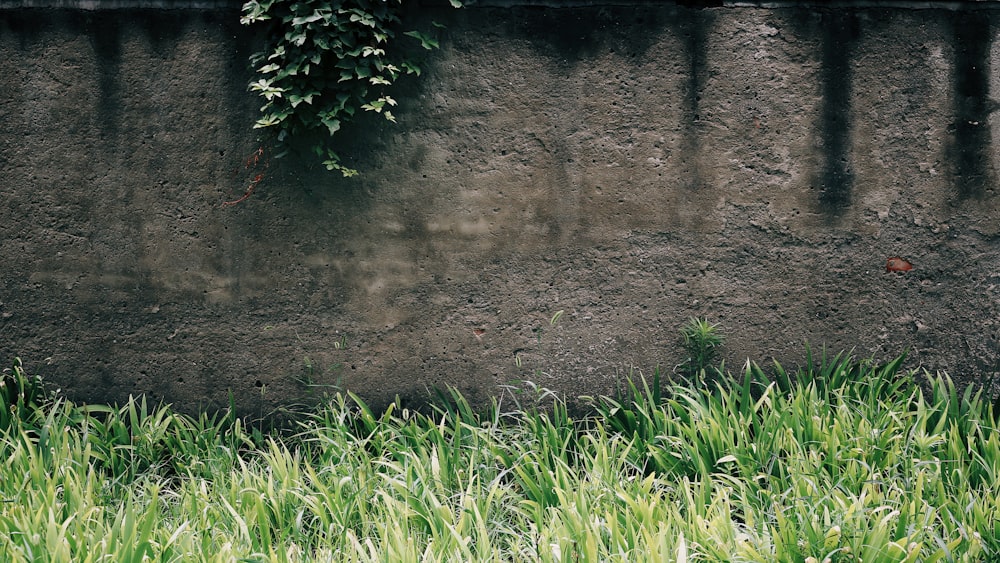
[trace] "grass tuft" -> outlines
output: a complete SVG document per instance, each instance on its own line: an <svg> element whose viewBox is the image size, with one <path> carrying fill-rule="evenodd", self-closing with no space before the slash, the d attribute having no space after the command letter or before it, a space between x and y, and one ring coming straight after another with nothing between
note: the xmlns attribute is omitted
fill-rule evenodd
<svg viewBox="0 0 1000 563"><path fill-rule="evenodd" d="M81 406L41 392L40 381L25 374L19 362L3 373L0 412L0 549L5 561L552 561L980 561L1000 558L1000 438L990 401L974 388L959 390L947 375L901 371L902 356L887 363L823 353L795 372L747 363L739 374L714 377L712 385L665 382L657 374L651 384L630 382L618 397L592 399L593 414L576 419L553 393L528 383L504 393L480 413L457 390L441 390L436 408L422 414L394 405L375 413L356 394L338 394L303 421L294 435L264 436L232 417L188 417L134 398L121 407Z"/></svg>

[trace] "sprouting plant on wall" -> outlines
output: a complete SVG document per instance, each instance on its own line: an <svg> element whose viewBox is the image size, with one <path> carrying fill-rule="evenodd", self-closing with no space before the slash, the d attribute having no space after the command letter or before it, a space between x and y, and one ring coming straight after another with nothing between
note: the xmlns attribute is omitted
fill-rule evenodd
<svg viewBox="0 0 1000 563"><path fill-rule="evenodd" d="M718 358L725 337L718 331L718 325L710 323L707 319L692 318L680 329L682 345L687 355L685 361L681 364L682 372L689 377L704 378L706 372Z"/></svg>
<svg viewBox="0 0 1000 563"><path fill-rule="evenodd" d="M360 112L373 112L394 123L395 117L390 109L397 103L388 90L401 75L422 72L412 56L395 58L389 54L389 46L397 36L403 0L250 0L243 5L241 23L247 25L262 23L268 26L264 34L264 48L250 58L258 77L249 86L265 100L254 128L271 129L276 133L277 156L284 154L291 139L309 135L311 148L329 170L339 171L346 177L357 175L357 171L343 164L330 141L342 126ZM417 41L413 44L429 50L439 47L434 38L419 31L407 31L401 34ZM452 6L461 7L462 0L449 0Z"/></svg>

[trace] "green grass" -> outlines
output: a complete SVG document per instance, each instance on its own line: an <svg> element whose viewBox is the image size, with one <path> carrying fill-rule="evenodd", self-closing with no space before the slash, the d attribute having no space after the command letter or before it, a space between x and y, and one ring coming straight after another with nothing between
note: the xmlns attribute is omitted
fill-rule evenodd
<svg viewBox="0 0 1000 563"><path fill-rule="evenodd" d="M748 364L740 374L716 377L710 389L638 379L615 398L594 399L592 415L573 419L564 402L541 389L499 397L488 410L477 412L456 392L441 393L436 410L428 415L391 407L374 413L356 395L336 395L303 422L297 435L279 437L253 432L235 417L187 417L134 400L120 408L75 405L40 393L37 381L16 365L4 373L0 408L0 552L4 561L481 561L985 561L1000 558L1000 438L990 402L970 388L961 394L947 377L899 372L900 358L885 365L843 356L812 358L808 367L793 373Z"/></svg>

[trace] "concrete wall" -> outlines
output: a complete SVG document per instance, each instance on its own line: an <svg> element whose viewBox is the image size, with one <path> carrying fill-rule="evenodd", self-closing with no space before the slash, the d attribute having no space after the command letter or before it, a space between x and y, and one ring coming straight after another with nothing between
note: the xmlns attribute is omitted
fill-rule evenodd
<svg viewBox="0 0 1000 563"><path fill-rule="evenodd" d="M273 160L249 201L228 207L263 164L245 161L259 145L250 129L259 103L245 88L253 38L238 25L238 10L0 10L0 226L0 349L79 400L117 400L141 392L187 409L224 407L231 391L241 411L266 413L340 385L378 403L395 395L418 402L430 386L452 384L477 401L520 379L573 395L607 393L631 370L671 369L683 359L676 330L691 315L708 317L727 333L726 360L734 368L746 358L794 365L805 357L804 343L889 357L909 348L908 366L948 370L963 382L992 375L998 366L1000 252L995 108L998 11L978 10L735 8L698 9L640 2L633 6L421 8L407 24L446 23L441 50L430 55L422 80L402 85L397 127L366 120L343 135L343 153L362 176L346 181L306 158ZM909 273L886 273L886 259L899 255L915 264Z"/></svg>

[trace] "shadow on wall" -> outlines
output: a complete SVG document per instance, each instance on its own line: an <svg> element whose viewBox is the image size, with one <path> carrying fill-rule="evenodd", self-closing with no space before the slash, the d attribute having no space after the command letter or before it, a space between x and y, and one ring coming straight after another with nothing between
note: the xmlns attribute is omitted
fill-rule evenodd
<svg viewBox="0 0 1000 563"><path fill-rule="evenodd" d="M679 175L687 189L698 190L706 188L711 182L699 164L700 140L703 127L699 107L708 76L707 48L715 13L701 8L721 5L721 2L690 1L679 2L677 6L635 7L594 7L569 13L559 10L535 8L521 8L522 17L516 19L518 27L510 31L537 45L540 52L547 53L556 65L574 66L587 64L588 59L606 51L610 42L621 49L624 57L634 62L643 59L651 47L661 40L664 28L669 28L682 46L683 52L685 82L681 151L685 167L684 173Z"/></svg>

